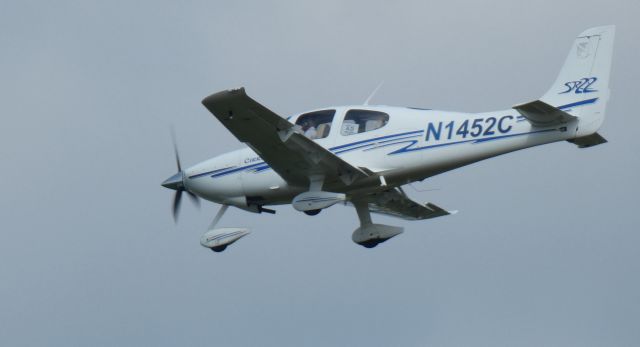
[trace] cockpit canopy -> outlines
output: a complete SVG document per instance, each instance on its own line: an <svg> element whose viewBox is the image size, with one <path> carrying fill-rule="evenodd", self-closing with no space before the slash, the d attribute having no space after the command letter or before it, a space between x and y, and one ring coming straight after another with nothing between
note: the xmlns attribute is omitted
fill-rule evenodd
<svg viewBox="0 0 640 347"><path fill-rule="evenodd" d="M346 112L340 126L340 135L347 136L375 130L382 128L389 122L389 115L383 112L370 110L358 109L351 109ZM330 133L336 111L333 109L310 112L300 115L297 119L295 123L297 131L311 139L322 139L328 137Z"/></svg>

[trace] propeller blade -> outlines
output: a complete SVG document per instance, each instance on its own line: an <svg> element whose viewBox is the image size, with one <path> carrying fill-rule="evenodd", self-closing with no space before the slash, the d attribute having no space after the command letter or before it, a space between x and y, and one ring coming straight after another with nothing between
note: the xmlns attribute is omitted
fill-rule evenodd
<svg viewBox="0 0 640 347"><path fill-rule="evenodd" d="M173 204L172 209L174 221L175 222L177 223L178 218L178 214L180 206L182 194L182 190L177 190L174 196Z"/></svg>
<svg viewBox="0 0 640 347"><path fill-rule="evenodd" d="M195 206L196 205L199 209L200 207L200 202L198 197L194 194L188 191L186 191L188 196Z"/></svg>
<svg viewBox="0 0 640 347"><path fill-rule="evenodd" d="M173 126L171 126L171 131L172 141L174 149L174 152L176 160L176 164L179 172L181 172L181 164L178 150L176 137L175 132L175 130Z"/></svg>
<svg viewBox="0 0 640 347"><path fill-rule="evenodd" d="M178 173L163 182L162 185L167 188L176 190L173 201L172 212L174 220L177 224L183 191L186 192L190 200L199 208L200 204L199 198L194 194L185 190L184 183L184 172L182 171L175 132L173 125L170 128L175 157Z"/></svg>

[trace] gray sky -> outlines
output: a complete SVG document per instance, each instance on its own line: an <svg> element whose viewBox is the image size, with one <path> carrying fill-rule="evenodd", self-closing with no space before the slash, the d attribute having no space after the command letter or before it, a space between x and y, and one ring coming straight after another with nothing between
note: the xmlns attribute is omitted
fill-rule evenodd
<svg viewBox="0 0 640 347"><path fill-rule="evenodd" d="M638 197L640 193L637 94L640 25L638 1L499 1L394 2L362 1L283 2L209 1L7 1L0 3L0 105L1 213L3 225L0 235L0 346L222 345L227 346L637 346L640 342L640 270ZM207 202L199 212L186 200L176 227L169 212L173 192L159 186L175 169L168 126L175 124L185 166L242 146L199 104L202 98L215 91L244 85L250 95L283 116L318 107L362 102L382 79L386 83L372 102L473 112L500 109L538 98L553 82L575 36L587 27L616 23L617 31L608 117L600 133L611 142L585 151L564 142L521 151L438 176L416 186L422 191L407 189L411 197L461 211L455 216L414 223L373 216L376 221L405 226L406 233L370 251L354 244L349 237L358 224L354 210L339 205L311 218L282 205L275 217L230 210L220 225L250 227L254 233L219 255L200 247L199 239L219 206Z"/></svg>

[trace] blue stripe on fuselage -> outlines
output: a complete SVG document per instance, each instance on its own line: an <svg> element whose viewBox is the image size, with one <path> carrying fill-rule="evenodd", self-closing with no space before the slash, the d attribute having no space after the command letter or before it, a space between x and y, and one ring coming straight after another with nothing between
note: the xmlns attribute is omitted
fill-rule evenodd
<svg viewBox="0 0 640 347"><path fill-rule="evenodd" d="M388 155L392 155L415 151L441 147L471 142L475 143L479 143L512 137L551 131L555 131L556 129L538 130L537 131L499 136L488 138L464 140L460 141L410 148L419 141L412 138L425 132L423 130L419 130L383 136L371 139L362 140L330 148L328 150L333 152L337 155L344 153L378 144L384 144L375 147L364 149L367 151L399 144L410 142L408 145L395 151L388 153ZM255 173L261 172L272 168L265 162L261 162L239 167L231 167L216 170L191 176L188 178L194 178L210 174L212 178L221 177L241 171L253 169ZM595 102L597 98L587 100L558 107L559 108L566 108L578 106Z"/></svg>
<svg viewBox="0 0 640 347"><path fill-rule="evenodd" d="M196 178L207 175L212 174L219 172L235 167L236 166L233 166L225 168L209 171L202 173L194 175L187 177L190 179Z"/></svg>
<svg viewBox="0 0 640 347"><path fill-rule="evenodd" d="M212 179L214 177L219 177L223 176L240 171L260 166L264 164L264 162L259 162L261 163L257 163L246 166L236 168L222 172L221 172L211 175Z"/></svg>
<svg viewBox="0 0 640 347"><path fill-rule="evenodd" d="M435 148L466 143L479 143L506 138L526 135L546 132L555 131L558 129L545 129L547 130L542 130L522 133L506 135L498 136L490 137L492 138L473 139L451 142L411 148L414 145L419 141L413 139L411 144L390 153L387 155L392 155L404 153L429 149Z"/></svg>
<svg viewBox="0 0 640 347"><path fill-rule="evenodd" d="M425 131L423 130L416 130L418 131L413 131L407 132L391 135L384 136L371 139L358 141L351 143L338 146L330 148L329 151L334 151L348 147L356 145L358 145L370 142L378 141L384 139L388 139L394 137L398 137L413 134L419 134Z"/></svg>
<svg viewBox="0 0 640 347"><path fill-rule="evenodd" d="M190 178L200 177L208 174L212 174L211 177L214 178L221 177L230 174L245 170L254 169L256 173L270 169L270 167L265 161L244 166L238 167L233 166L223 169L216 170L203 173L192 176ZM408 135L418 135L424 132L424 130L416 130L418 131L413 131L383 136L371 139L363 140L330 148L328 149L336 154L338 154L357 149L362 147L348 149L348 147L361 144L370 143L370 145L374 145L376 141L394 138L399 138ZM344 150L338 151L336 150L344 148Z"/></svg>

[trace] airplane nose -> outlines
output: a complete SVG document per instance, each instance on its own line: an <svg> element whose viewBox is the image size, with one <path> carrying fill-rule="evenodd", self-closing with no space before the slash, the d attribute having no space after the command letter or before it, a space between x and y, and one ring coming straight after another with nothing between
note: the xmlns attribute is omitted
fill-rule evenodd
<svg viewBox="0 0 640 347"><path fill-rule="evenodd" d="M178 190L184 187L183 178L183 173L182 171L175 174L164 181L161 185L166 188L176 190Z"/></svg>

